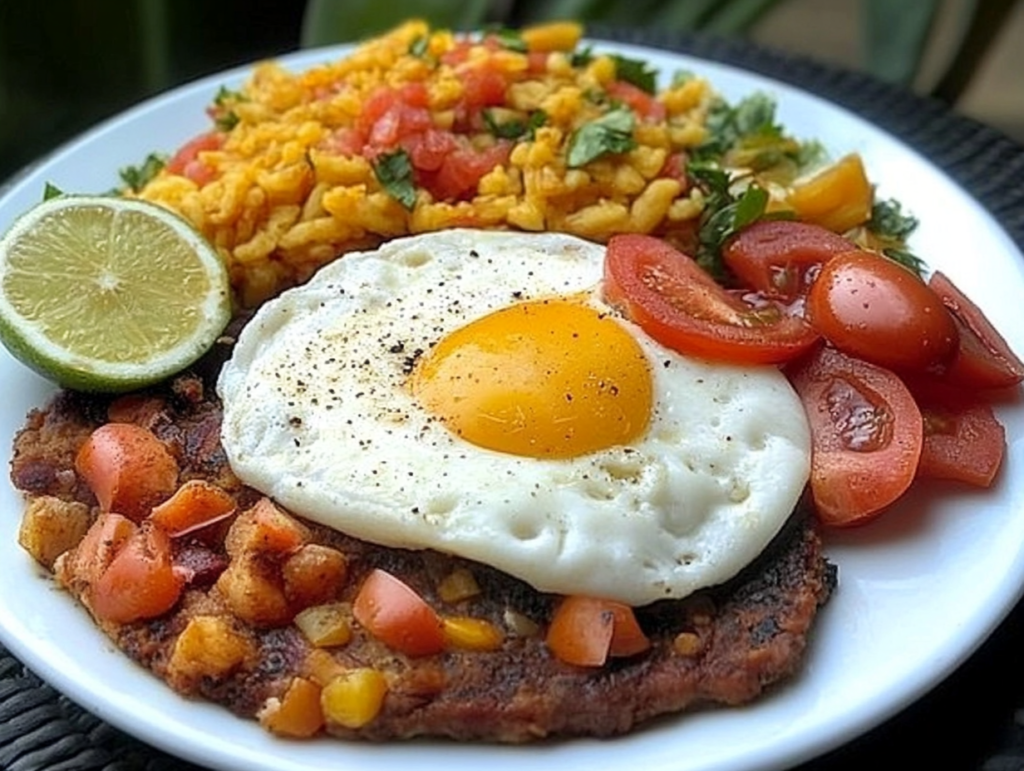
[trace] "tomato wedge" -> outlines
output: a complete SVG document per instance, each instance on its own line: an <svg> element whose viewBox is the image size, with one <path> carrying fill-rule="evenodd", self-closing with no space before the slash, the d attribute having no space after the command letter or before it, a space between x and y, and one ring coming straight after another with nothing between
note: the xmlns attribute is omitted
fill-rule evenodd
<svg viewBox="0 0 1024 771"><path fill-rule="evenodd" d="M747 287L755 289L763 295L787 303L793 302L805 292L817 267L828 261L834 256L857 248L855 244L823 226L791 220L761 220L743 229L729 240L723 249L722 256L729 270Z"/></svg>
<svg viewBox="0 0 1024 771"><path fill-rule="evenodd" d="M803 319L788 315L775 305L756 307L729 293L717 284L694 260L658 238L637 234L613 235L608 244L604 266L604 297L612 305L618 307L654 339L684 354L731 363L763 364L789 361L805 351L818 339L818 334Z"/></svg>
<svg viewBox="0 0 1024 771"><path fill-rule="evenodd" d="M806 314L812 325L837 348L851 355L899 372L925 372L946 364L958 346L958 328L939 297L914 273L888 258L873 252L856 250L836 255L822 266L807 295Z"/></svg>
<svg viewBox="0 0 1024 771"><path fill-rule="evenodd" d="M75 464L76 470L89 486L103 511L115 511L138 522L147 516L153 506L170 496L177 488L179 466L164 444L148 429L129 423L108 423L96 428L77 453Z"/></svg>
<svg viewBox="0 0 1024 771"><path fill-rule="evenodd" d="M990 487L1001 465L1005 452L1005 431L989 403L978 395L939 383L929 381L909 384L923 416L923 445L917 473L919 477L949 479L980 487Z"/></svg>
<svg viewBox="0 0 1024 771"><path fill-rule="evenodd" d="M236 505L231 495L217 485L202 479L193 479L187 481L167 499L153 508L149 519L172 537L178 537L227 517L235 511Z"/></svg>
<svg viewBox="0 0 1024 771"><path fill-rule="evenodd" d="M419 594L395 576L381 569L374 569L363 582L353 604L353 617L375 637L394 649L414 657L430 655L441 652L445 646L443 623L438 615Z"/></svg>
<svg viewBox="0 0 1024 771"><path fill-rule="evenodd" d="M122 624L161 615L171 609L180 597L184 583L184 576L174 569L169 536L150 523L144 521L126 541L103 572L91 587L90 606L93 613L101 620Z"/></svg>
<svg viewBox="0 0 1024 771"><path fill-rule="evenodd" d="M937 271L929 278L929 285L952 315L958 326L960 343L959 348L945 374L945 379L958 386L980 389L990 389L1011 387L1024 381L1024 364L980 309L943 273Z"/></svg>
<svg viewBox="0 0 1024 771"><path fill-rule="evenodd" d="M623 657L637 654L649 648L650 642L640 627L631 608L623 603L582 596L572 595L564 598L557 607L546 636L546 643L554 655L561 661L578 666L598 667L603 665L609 657Z"/></svg>
<svg viewBox="0 0 1024 771"><path fill-rule="evenodd" d="M915 477L922 448L923 427L921 414L911 393L900 379L890 371L844 354L828 346L823 346L787 369L787 374L804 405L812 435L811 490L820 521L831 526L855 526L870 521L905 492Z"/></svg>

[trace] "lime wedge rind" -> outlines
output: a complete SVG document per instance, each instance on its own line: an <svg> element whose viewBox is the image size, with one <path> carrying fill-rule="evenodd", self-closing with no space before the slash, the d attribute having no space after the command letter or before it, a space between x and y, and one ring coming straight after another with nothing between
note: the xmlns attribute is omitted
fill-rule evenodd
<svg viewBox="0 0 1024 771"><path fill-rule="evenodd" d="M231 317L231 292L227 271L216 251L188 221L170 210L148 202L104 196L64 196L42 202L18 218L0 240L0 341L18 361L63 387L89 391L120 392L139 388L159 381L187 368L215 344ZM160 254L160 269L146 270L137 249L121 250L107 242L83 241L82 231L67 232L53 224L85 211L90 222L106 218L112 222L128 212L140 228L153 230L153 241L171 250ZM118 287L126 308L138 307L138 318L101 312L96 293L100 284L116 285L118 276L126 276L124 286ZM53 292L67 307L49 297L46 302L11 303L19 291L40 292L46 284L38 281L38 275L26 277L26 271L46 271L48 254L54 254ZM109 271L112 281L82 281L79 271L61 271L58 265L67 265L67 255L55 255L66 247L82 250L85 268ZM31 318L25 311L31 305L47 318ZM156 348L148 344L151 339L164 341ZM183 279L174 282L176 269ZM26 267L24 255L32 257Z"/></svg>

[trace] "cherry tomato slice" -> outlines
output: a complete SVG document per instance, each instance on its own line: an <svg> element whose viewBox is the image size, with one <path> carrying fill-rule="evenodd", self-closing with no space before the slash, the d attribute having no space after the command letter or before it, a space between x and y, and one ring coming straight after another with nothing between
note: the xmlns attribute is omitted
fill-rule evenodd
<svg viewBox="0 0 1024 771"><path fill-rule="evenodd" d="M854 243L819 225L789 220L763 220L746 227L728 241L722 252L726 265L744 286L751 288L768 297L791 303L804 293L818 266L830 260L834 256L857 248Z"/></svg>
<svg viewBox="0 0 1024 771"><path fill-rule="evenodd" d="M149 514L152 507L167 498L176 490L179 470L177 462L164 445L151 431L135 424L125 423L107 423L96 429L77 453L75 464L76 470L89 486L103 511L115 511L139 522Z"/></svg>
<svg viewBox="0 0 1024 771"><path fill-rule="evenodd" d="M363 582L353 604L353 616L372 635L391 647L410 656L424 656L441 652L445 645L445 638L441 619L422 597L401 580L386 571L374 569Z"/></svg>
<svg viewBox="0 0 1024 771"><path fill-rule="evenodd" d="M806 314L814 327L837 348L849 354L886 368L902 372L922 372L946 363L958 345L959 335L954 321L938 296L914 274L899 264L876 253L858 250L836 255L822 266L807 295Z"/></svg>
<svg viewBox="0 0 1024 771"><path fill-rule="evenodd" d="M1024 364L980 309L941 272L937 271L929 278L929 285L955 319L959 332L960 345L946 372L945 379L955 385L979 389L990 389L1011 387L1024 381Z"/></svg>
<svg viewBox="0 0 1024 771"><path fill-rule="evenodd" d="M900 379L890 371L846 355L828 346L823 346L787 369L787 374L804 404L812 435L811 490L820 521L831 526L853 526L869 522L904 493L915 478L922 447L923 431L921 414L911 393Z"/></svg>
<svg viewBox="0 0 1024 771"><path fill-rule="evenodd" d="M955 480L979 487L990 487L1001 465L1005 452L1005 430L994 413L991 404L977 395L964 390L932 381L911 383L910 387L921 411L923 420L923 445L917 473L919 477Z"/></svg>
<svg viewBox="0 0 1024 771"><path fill-rule="evenodd" d="M731 295L721 287L689 257L658 238L637 234L616 235L609 240L604 266L604 296L609 303L620 308L652 338L684 354L733 363L760 364L785 362L805 351L817 340L818 334L800 318L788 315L774 305L756 308Z"/></svg>
<svg viewBox="0 0 1024 771"><path fill-rule="evenodd" d="M564 598L556 609L546 636L546 643L554 655L561 661L578 666L596 667L603 666L609 656L631 656L646 650L651 644L640 628L631 608L623 603L582 596L572 595Z"/></svg>

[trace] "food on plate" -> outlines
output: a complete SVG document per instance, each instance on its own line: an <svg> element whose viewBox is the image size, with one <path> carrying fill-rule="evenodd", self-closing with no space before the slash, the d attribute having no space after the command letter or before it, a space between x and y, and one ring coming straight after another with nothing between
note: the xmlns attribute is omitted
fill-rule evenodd
<svg viewBox="0 0 1024 771"><path fill-rule="evenodd" d="M18 218L0 239L0 339L8 350L25 364L62 385L84 390L125 391L156 383L186 368L210 348L230 319L232 307L227 271L214 248L186 221L166 208L141 201L107 196L60 196L43 201Z"/></svg>
<svg viewBox="0 0 1024 771"><path fill-rule="evenodd" d="M348 55L295 74L272 62L259 64L241 89L222 89L210 107L210 127L168 157L156 157L125 175L136 196L168 206L188 217L222 254L242 304L249 307L304 279L340 253L370 247L393 237L456 227L564 232L600 242L617 232L650 232L690 244L706 195L684 172L691 151L728 153L728 166L768 168L785 181L817 156L791 138L769 131L774 111L763 97L737 116L723 107L705 79L682 74L660 84L648 63L580 44L581 27L572 23L467 37L411 21L356 48ZM852 212L853 226L868 220L870 206ZM827 190L842 190L827 179L814 184Z"/></svg>
<svg viewBox="0 0 1024 771"><path fill-rule="evenodd" d="M18 539L129 656L183 694L211 699L285 737L334 735L374 740L428 736L522 742L549 736L619 734L660 715L702 705L746 703L800 671L818 612L837 584L819 535L827 527L865 524L889 508L919 479L946 478L985 488L997 477L1006 441L987 392L1024 380L1024 365L978 308L939 271L929 277L905 242L915 220L876 194L856 153L827 164L815 146L786 136L763 94L729 106L700 78L681 73L661 89L646 63L580 48L577 24L458 36L413 22L297 76L263 63L240 91L221 90L210 109L211 130L123 175L127 185L110 210L161 205L182 215L209 240L230 280L235 318L191 358L140 389L64 390L30 416L14 442L10 479L28 500ZM120 322L87 318L86 334Z"/></svg>
<svg viewBox="0 0 1024 771"><path fill-rule="evenodd" d="M91 609L98 624L123 652L182 694L216 702L284 737L305 737L329 732L340 737L382 740L428 735L470 740L521 742L556 736L620 734L660 715L689 708L747 703L801 672L821 605L827 601L837 579L803 501L767 549L733 579L678 600L664 600L633 609L601 601L601 610L628 609L644 638L638 637L629 619L614 637L604 637L604 613L587 614L594 602L565 601L487 565L438 552L378 546L292 515L234 477L219 441L220 408L212 382L223 352L220 345L203 364L208 380L187 374L145 394L114 397L66 391L32 416L16 442L11 479L52 519L72 518L63 509L92 507L92 531L56 562L56 579ZM177 459L182 480L201 478L221 487L236 500L235 514L185 534L154 540L154 525L97 513L91 491L72 470L77 449L112 415L136 420L154 433ZM122 595L94 576L108 563L119 577L135 571L155 577L151 592ZM116 541L137 545L115 564L105 545ZM126 624L113 620L142 612L159 614ZM176 592L179 599L168 612L162 604Z"/></svg>
<svg viewBox="0 0 1024 771"><path fill-rule="evenodd" d="M265 304L244 329L218 381L225 412L220 441L238 478L293 512L369 541L401 548L433 548L487 563L528 582L539 591L596 596L639 606L724 582L761 552L793 510L807 481L810 449L804 408L777 368L717 364L681 356L616 315L600 296L605 248L568 236L455 230L392 241L375 251L350 254L321 270L310 282Z"/></svg>

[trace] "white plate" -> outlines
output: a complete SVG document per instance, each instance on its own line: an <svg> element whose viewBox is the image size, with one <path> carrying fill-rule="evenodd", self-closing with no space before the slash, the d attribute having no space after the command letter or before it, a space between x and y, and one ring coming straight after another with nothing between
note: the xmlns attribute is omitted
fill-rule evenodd
<svg viewBox="0 0 1024 771"><path fill-rule="evenodd" d="M15 543L21 503L6 478L0 485L0 640L32 669L97 716L169 752L220 769L283 771L332 767L361 771L401 768L507 771L539 766L588 770L602 767L705 770L776 769L807 760L861 734L922 695L968 657L1014 606L1024 584L1024 405L1018 400L998 406L1008 437L1008 454L997 485L986 493L936 485L910 498L875 526L828 539L828 554L840 566L840 589L821 616L804 672L790 685L748 707L691 714L665 720L613 741L576 740L526 747L416 743L371 746L334 741L284 742L215 706L185 701L120 655L65 594L57 590ZM725 66L634 46L615 46L624 55L647 59L666 77L681 69L703 74L731 100L761 89L777 98L780 119L797 137L822 139L832 155L860 151L882 196L899 198L922 221L912 245L933 267L942 269L983 307L1017 352L1024 352L1024 332L1019 307L1024 294L1024 258L986 211L939 170L901 142L849 112L792 87ZM152 150L170 151L207 126L203 111L220 85L238 86L247 71L241 69L203 80L147 102L85 134L24 175L0 201L0 230L40 199L47 181L70 193L104 191L115 185L117 169L140 162ZM10 439L30 408L41 404L53 389L0 351L0 369L5 403L0 412L0 436L7 459ZM296 70L341 54L341 48L285 56L285 63Z"/></svg>

